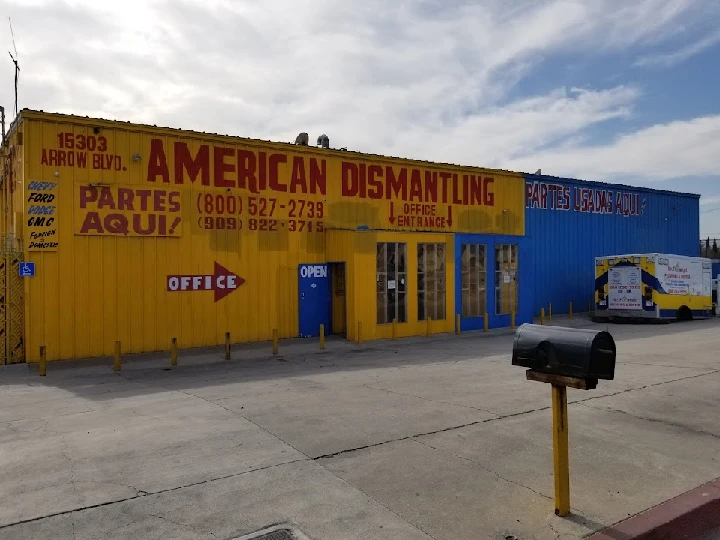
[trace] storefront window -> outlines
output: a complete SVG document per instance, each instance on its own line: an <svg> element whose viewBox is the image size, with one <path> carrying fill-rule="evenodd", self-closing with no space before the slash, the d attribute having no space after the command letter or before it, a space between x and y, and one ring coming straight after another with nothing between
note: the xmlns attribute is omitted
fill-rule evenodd
<svg viewBox="0 0 720 540"><path fill-rule="evenodd" d="M435 320L445 320L446 275L445 268L445 243L424 243L417 246L418 282L418 320L426 320L428 316Z"/></svg>
<svg viewBox="0 0 720 540"><path fill-rule="evenodd" d="M509 244L498 244L495 248L495 290L496 314L504 314L517 313L518 291L518 246Z"/></svg>
<svg viewBox="0 0 720 540"><path fill-rule="evenodd" d="M377 243L376 267L377 299L377 324L383 324L392 323L394 318L399 322L407 322L406 307L407 300L406 296L407 278L407 245L403 243Z"/></svg>
<svg viewBox="0 0 720 540"><path fill-rule="evenodd" d="M461 265L462 317L482 317L486 311L486 281L487 277L486 258L486 246L479 244L462 244L461 251Z"/></svg>

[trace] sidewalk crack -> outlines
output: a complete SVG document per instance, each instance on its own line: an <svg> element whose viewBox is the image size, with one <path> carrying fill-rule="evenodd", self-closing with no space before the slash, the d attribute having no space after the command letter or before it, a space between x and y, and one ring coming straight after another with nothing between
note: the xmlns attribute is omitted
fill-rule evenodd
<svg viewBox="0 0 720 540"><path fill-rule="evenodd" d="M528 486L516 481L507 478L501 475L496 471L487 467L484 465L476 461L445 449L433 446L431 444L422 441L417 438L413 438L413 441L439 452L451 455L457 458L471 463L479 467L489 473L495 475L498 479L518 486L528 490L545 499L552 500L554 499Z"/></svg>
<svg viewBox="0 0 720 540"><path fill-rule="evenodd" d="M578 403L587 408L600 411L606 411L620 413L637 419L677 428L688 432L720 439L720 435L699 429L697 429L687 425L662 419L643 416L619 409L613 408L608 406L604 407L597 407L584 403Z"/></svg>

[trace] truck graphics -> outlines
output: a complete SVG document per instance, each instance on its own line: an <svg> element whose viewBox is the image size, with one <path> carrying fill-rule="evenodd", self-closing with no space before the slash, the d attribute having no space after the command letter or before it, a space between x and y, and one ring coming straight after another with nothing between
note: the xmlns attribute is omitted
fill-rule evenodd
<svg viewBox="0 0 720 540"><path fill-rule="evenodd" d="M682 319L707 318L713 316L711 263L709 259L661 254L633 254L595 258L596 275L595 284L595 313L597 319L604 320L615 318L652 319Z"/></svg>

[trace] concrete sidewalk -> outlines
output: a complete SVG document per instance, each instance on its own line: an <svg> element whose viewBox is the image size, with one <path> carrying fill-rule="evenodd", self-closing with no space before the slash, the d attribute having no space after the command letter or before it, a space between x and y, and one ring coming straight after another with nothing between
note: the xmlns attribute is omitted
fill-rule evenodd
<svg viewBox="0 0 720 540"><path fill-rule="evenodd" d="M231 538L278 523L292 522L311 539L380 539L577 538L586 536L720 476L720 446L718 320L660 326L610 325L618 345L617 378L590 392L569 390L572 516L563 520L553 514L550 388L525 380L524 370L510 366L512 331L469 333L357 345L330 339L324 352L312 341L281 342L279 357L272 357L269 344L234 347L232 360L224 361L220 349L181 352L179 367L170 369L166 354L126 358L119 376L111 371L112 360L49 364L47 378L37 377L35 365L0 367L0 537L4 539L78 538ZM598 327L584 317L569 321L556 318L555 323Z"/></svg>

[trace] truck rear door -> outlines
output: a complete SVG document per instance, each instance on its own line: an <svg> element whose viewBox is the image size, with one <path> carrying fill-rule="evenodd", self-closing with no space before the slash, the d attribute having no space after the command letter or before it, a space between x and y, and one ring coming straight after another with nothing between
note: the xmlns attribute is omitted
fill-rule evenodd
<svg viewBox="0 0 720 540"><path fill-rule="evenodd" d="M627 310L642 310L642 269L632 264L621 262L609 270L608 275L608 309Z"/></svg>

